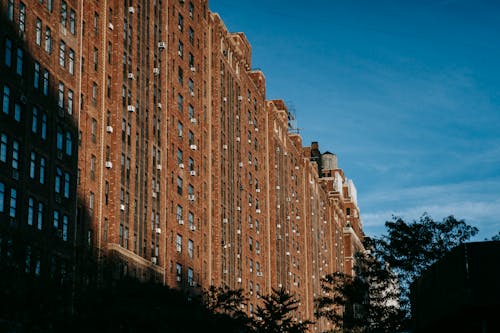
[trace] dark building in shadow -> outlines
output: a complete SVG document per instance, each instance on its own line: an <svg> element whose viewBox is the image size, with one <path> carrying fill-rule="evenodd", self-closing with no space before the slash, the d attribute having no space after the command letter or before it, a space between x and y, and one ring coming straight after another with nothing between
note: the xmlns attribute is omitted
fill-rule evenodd
<svg viewBox="0 0 500 333"><path fill-rule="evenodd" d="M500 312L500 242L496 241L463 244L455 248L441 260L430 267L412 286L411 294L412 312L415 333L424 332L474 332L483 333L500 331L500 325L497 317Z"/></svg>

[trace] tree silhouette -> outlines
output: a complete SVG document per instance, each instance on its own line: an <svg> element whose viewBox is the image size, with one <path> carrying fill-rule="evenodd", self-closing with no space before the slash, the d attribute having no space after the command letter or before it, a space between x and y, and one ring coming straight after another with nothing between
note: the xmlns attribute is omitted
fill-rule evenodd
<svg viewBox="0 0 500 333"><path fill-rule="evenodd" d="M263 305L257 307L256 314L256 320L254 323L255 331L259 333L297 333L306 332L308 327L312 322L308 320L304 321L298 321L293 318L293 313L298 307L299 300L295 297L287 292L284 288L276 289L272 288L272 294L263 296Z"/></svg>

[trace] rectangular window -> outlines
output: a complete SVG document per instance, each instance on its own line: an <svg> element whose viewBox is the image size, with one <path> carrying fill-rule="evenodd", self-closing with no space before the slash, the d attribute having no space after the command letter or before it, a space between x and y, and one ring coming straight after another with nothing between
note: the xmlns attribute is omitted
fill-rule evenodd
<svg viewBox="0 0 500 333"><path fill-rule="evenodd" d="M48 70L44 69L43 74L43 94L46 96L48 96L49 90L49 74Z"/></svg>
<svg viewBox="0 0 500 333"><path fill-rule="evenodd" d="M179 254L180 253L182 252L182 236L178 234L177 233L176 242L176 250Z"/></svg>
<svg viewBox="0 0 500 333"><path fill-rule="evenodd" d="M26 9L26 7L24 3L22 2L20 2L19 7L19 30L24 32L25 30Z"/></svg>
<svg viewBox="0 0 500 333"><path fill-rule="evenodd" d="M74 69L75 53L73 49L69 49L69 65L68 69L69 73L73 75L74 73Z"/></svg>
<svg viewBox="0 0 500 333"><path fill-rule="evenodd" d="M53 8L53 0L45 0L47 1L46 4L47 10L50 12L52 12Z"/></svg>
<svg viewBox="0 0 500 333"><path fill-rule="evenodd" d="M64 241L67 241L68 239L68 233L69 217L65 215L63 218L63 229L62 236Z"/></svg>
<svg viewBox="0 0 500 333"><path fill-rule="evenodd" d="M90 215L93 215L94 207L94 197L95 197L93 192L90 192L89 197L89 211Z"/></svg>
<svg viewBox="0 0 500 333"><path fill-rule="evenodd" d="M40 230L42 230L43 224L43 211L44 207L43 203L39 202L38 205L37 223L37 228Z"/></svg>
<svg viewBox="0 0 500 333"><path fill-rule="evenodd" d="M183 219L183 210L182 206L178 205L177 204L176 211L176 218L179 223L180 224Z"/></svg>
<svg viewBox="0 0 500 333"><path fill-rule="evenodd" d="M10 102L10 87L6 85L5 84L3 91L3 96L2 107L3 113L7 114L7 115L9 114Z"/></svg>
<svg viewBox="0 0 500 333"><path fill-rule="evenodd" d="M14 17L14 0L8 0L7 9L7 17L9 21L13 21Z"/></svg>
<svg viewBox="0 0 500 333"><path fill-rule="evenodd" d="M45 32L45 50L47 53L51 53L52 49L52 42L51 31L49 27L47 25Z"/></svg>
<svg viewBox="0 0 500 333"><path fill-rule="evenodd" d="M98 69L98 49L96 48L94 48L93 54L93 58L94 70L97 71Z"/></svg>
<svg viewBox="0 0 500 333"><path fill-rule="evenodd" d="M36 43L39 47L41 45L42 37L42 22L38 17L36 20Z"/></svg>
<svg viewBox="0 0 500 333"><path fill-rule="evenodd" d="M30 178L34 179L36 175L36 154L35 152L31 152L30 155L30 161L29 174Z"/></svg>
<svg viewBox="0 0 500 333"><path fill-rule="evenodd" d="M96 160L96 156L92 155L91 154L90 167L90 174L91 180L94 180L95 178L95 174Z"/></svg>
<svg viewBox="0 0 500 333"><path fill-rule="evenodd" d="M20 48L18 48L16 54L16 73L21 76L23 75L23 56L24 54L22 49Z"/></svg>
<svg viewBox="0 0 500 333"><path fill-rule="evenodd" d="M61 109L65 108L64 107L64 88L65 88L63 83L61 82L60 81L58 88L58 107Z"/></svg>
<svg viewBox="0 0 500 333"><path fill-rule="evenodd" d="M44 112L42 112L41 123L41 134L40 134L42 139L45 140L47 136L47 114Z"/></svg>
<svg viewBox="0 0 500 333"><path fill-rule="evenodd" d="M19 168L19 153L20 145L18 141L14 140L12 144L12 167L14 170L18 170Z"/></svg>
<svg viewBox="0 0 500 333"><path fill-rule="evenodd" d="M6 38L5 41L5 53L4 62L7 67L11 67L12 65L12 41L8 38Z"/></svg>
<svg viewBox="0 0 500 333"><path fill-rule="evenodd" d="M32 112L32 131L33 133L37 133L38 129L38 111L37 107L33 107Z"/></svg>
<svg viewBox="0 0 500 333"><path fill-rule="evenodd" d="M34 199L30 197L28 200L28 207L27 224L31 226L32 226L34 222Z"/></svg>
<svg viewBox="0 0 500 333"><path fill-rule="evenodd" d="M178 132L178 136L181 137L183 136L183 126L181 122L179 120L177 128Z"/></svg>
<svg viewBox="0 0 500 333"><path fill-rule="evenodd" d="M193 277L194 277L194 273L192 268L188 268L187 275L187 282L189 286L194 286L194 282Z"/></svg>
<svg viewBox="0 0 500 333"><path fill-rule="evenodd" d="M0 213L3 213L4 211L5 193L5 186L3 182L0 182Z"/></svg>
<svg viewBox="0 0 500 333"><path fill-rule="evenodd" d="M66 27L67 21L67 5L66 1L62 1L61 4L61 9L60 13L61 25L64 27Z"/></svg>
<svg viewBox="0 0 500 333"><path fill-rule="evenodd" d="M194 242L191 240L189 240L188 243L188 254L191 259L193 258L194 254Z"/></svg>
<svg viewBox="0 0 500 333"><path fill-rule="evenodd" d="M182 265L178 263L176 265L176 278L177 282L181 282L182 280Z"/></svg>
<svg viewBox="0 0 500 333"><path fill-rule="evenodd" d="M34 78L33 85L35 89L37 89L39 88L40 76L40 64L37 62L35 62L34 67Z"/></svg>
<svg viewBox="0 0 500 333"><path fill-rule="evenodd" d="M40 184L44 184L45 182L45 169L46 161L44 157L40 157L39 172L39 180Z"/></svg>
<svg viewBox="0 0 500 333"><path fill-rule="evenodd" d="M177 180L177 193L180 195L182 195L183 191L183 181L181 177L178 177Z"/></svg>
<svg viewBox="0 0 500 333"><path fill-rule="evenodd" d="M75 24L76 18L76 14L74 10L72 8L70 11L70 30L71 34L75 35L75 30L76 22Z"/></svg>
<svg viewBox="0 0 500 333"><path fill-rule="evenodd" d="M181 112L182 114L183 110L183 96L180 94L178 94L178 108L179 112Z"/></svg>
<svg viewBox="0 0 500 333"><path fill-rule="evenodd" d="M182 59L183 57L183 44L179 39L178 48L178 54Z"/></svg>
<svg viewBox="0 0 500 333"><path fill-rule="evenodd" d="M96 83L94 81L92 88L92 101L94 106L96 106L97 102L97 96L98 92L97 90L98 88Z"/></svg>
<svg viewBox="0 0 500 333"><path fill-rule="evenodd" d="M190 26L189 31L189 41L191 45L194 45L194 31Z"/></svg>
<svg viewBox="0 0 500 333"><path fill-rule="evenodd" d="M178 27L179 31L183 32L181 31L183 31L183 16L180 14L178 14Z"/></svg>
<svg viewBox="0 0 500 333"><path fill-rule="evenodd" d="M64 68L66 63L66 46L65 42L61 40L60 42L59 55L59 62L60 66Z"/></svg>
<svg viewBox="0 0 500 333"><path fill-rule="evenodd" d="M0 138L0 161L5 163L7 160L7 135L3 133L1 133Z"/></svg>
<svg viewBox="0 0 500 333"><path fill-rule="evenodd" d="M56 169L56 172L54 186L55 193L59 194L61 191L62 175L63 175L62 171L58 166Z"/></svg>
<svg viewBox="0 0 500 333"><path fill-rule="evenodd" d="M9 215L11 218L15 218L16 217L17 201L17 191L13 188L11 188L10 193L10 204Z"/></svg>
<svg viewBox="0 0 500 333"><path fill-rule="evenodd" d="M65 171L64 178L64 196L65 198L69 198L70 194L70 174L66 172Z"/></svg>
<svg viewBox="0 0 500 333"><path fill-rule="evenodd" d="M73 112L73 102L74 94L72 90L70 89L68 90L67 101L67 112L70 116Z"/></svg>

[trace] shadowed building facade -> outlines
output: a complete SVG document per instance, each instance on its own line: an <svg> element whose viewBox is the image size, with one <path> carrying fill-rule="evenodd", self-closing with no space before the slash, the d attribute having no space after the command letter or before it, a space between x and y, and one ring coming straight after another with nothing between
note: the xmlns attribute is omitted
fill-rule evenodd
<svg viewBox="0 0 500 333"><path fill-rule="evenodd" d="M252 314L260 302L260 296L282 287L298 296L301 303L294 315L297 320L312 319L314 315L314 298L320 294L320 278L326 274L338 271L352 273L354 253L362 248L363 231L354 185L338 167L335 154L320 152L317 142L304 148L300 135L294 128L294 117L282 100L267 100L265 74L252 68L250 43L244 34L228 32L220 16L210 12L206 0L144 1L2 0L1 65L0 87L2 96L0 163L0 261L11 257L23 262L27 273L85 276L89 279L127 276L194 291L214 285L244 290L249 297L247 311ZM324 323L317 323L313 330L323 329Z"/></svg>

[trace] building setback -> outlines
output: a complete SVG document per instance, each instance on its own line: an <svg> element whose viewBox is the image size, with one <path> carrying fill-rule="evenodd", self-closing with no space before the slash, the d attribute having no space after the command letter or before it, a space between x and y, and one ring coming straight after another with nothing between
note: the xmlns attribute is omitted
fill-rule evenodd
<svg viewBox="0 0 500 333"><path fill-rule="evenodd" d="M19 260L30 267L25 272L36 275L64 275L66 279L121 277L128 276L184 289L206 288L211 285L243 288L249 297L247 312L252 313L260 302L259 297L281 287L297 295L302 303L294 315L298 321L314 317L314 298L321 293L320 280L326 274L339 271L353 274L353 254L362 249L363 230L354 185L338 166L336 156L328 152L321 154L317 142L306 148L294 127L293 115L282 100L267 100L265 74L252 68L250 43L244 34L229 32L218 14L209 12L207 0L150 1L1 0L0 83L2 106L0 118L0 261ZM89 269L89 258L97 259L97 273ZM318 322L314 329L323 329L324 322Z"/></svg>

